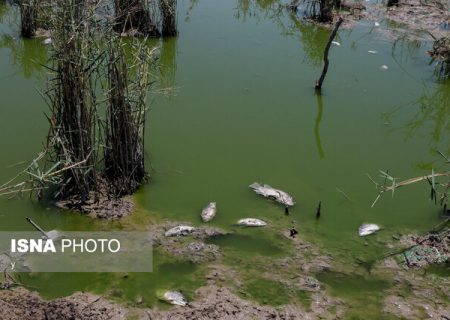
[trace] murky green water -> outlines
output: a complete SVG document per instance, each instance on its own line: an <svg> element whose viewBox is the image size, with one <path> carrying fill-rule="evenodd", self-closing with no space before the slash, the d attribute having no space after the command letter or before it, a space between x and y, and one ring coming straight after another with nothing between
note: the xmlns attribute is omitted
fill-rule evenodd
<svg viewBox="0 0 450 320"><path fill-rule="evenodd" d="M362 21L351 31L342 29L337 40L343 45L331 47L331 64L321 98L315 95L313 86L321 71L321 54L329 31L283 16L275 18L267 13L274 1L259 1L249 6L231 1L184 1L179 4L179 37L161 42L162 81L157 88L174 87L170 95L153 95L146 140L152 167L152 180L135 195L140 207L138 217L155 216L200 224L199 212L207 202L218 202L218 216L210 225L232 229L239 218L256 217L286 229L295 225L299 232L343 259L370 261L384 250L383 242L391 239L392 234L412 230L426 231L440 221L439 210L428 198L429 192L427 185L414 185L397 191L394 198L386 194L373 209L369 207L377 194L366 173L376 177L379 169L387 170L401 180L439 170L443 162L435 150L450 154L450 82L437 83L426 54L429 43L398 42L396 47L373 30L372 24ZM39 40L20 40L14 11L0 3L0 181L5 181L21 168L15 164L32 159L40 149L47 131L47 123L43 114L47 109L37 90L45 87L46 72L38 65L46 62L46 48ZM131 301L138 295L147 295L146 303L151 306L155 301L151 294L157 289L177 285L189 292L199 285L198 268L171 261L170 273L165 273L165 258L155 258L155 272L152 276L130 275L125 281L110 275L39 275L26 280L50 298L84 288L98 291L115 290ZM85 230L121 227L119 223L94 222L79 215L66 213L31 202L27 198L10 200L0 198L0 230L30 230L24 217L31 217L46 229ZM238 229L238 234L215 241L226 249L238 252L244 257L250 254L273 255L278 249L273 233ZM287 191L295 197L297 204L286 217L280 207L255 195L247 186L255 181L267 183ZM383 232L366 239L357 237L357 228L363 222L374 222L383 226ZM315 220L315 208L322 201L321 220ZM59 284L51 287L44 286L50 281ZM376 55L369 54L368 50L379 51Z"/></svg>

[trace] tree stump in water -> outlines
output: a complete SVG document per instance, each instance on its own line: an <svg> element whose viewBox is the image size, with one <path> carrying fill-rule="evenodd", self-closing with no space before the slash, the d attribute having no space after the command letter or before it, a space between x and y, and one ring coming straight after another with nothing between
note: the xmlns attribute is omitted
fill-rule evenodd
<svg viewBox="0 0 450 320"><path fill-rule="evenodd" d="M325 49L324 54L324 67L321 75L319 79L316 83L315 89L319 91L320 91L324 80L328 70L329 61L328 59L328 55L331 44L335 37L339 28L343 21L343 17L339 17L339 19L336 24L331 34Z"/></svg>

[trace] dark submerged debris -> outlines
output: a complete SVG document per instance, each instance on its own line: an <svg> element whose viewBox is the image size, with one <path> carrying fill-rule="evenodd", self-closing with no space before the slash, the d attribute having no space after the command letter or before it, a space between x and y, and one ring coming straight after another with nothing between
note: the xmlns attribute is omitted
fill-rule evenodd
<svg viewBox="0 0 450 320"><path fill-rule="evenodd" d="M430 233L422 237L414 236L409 236L406 239L414 244L402 252L404 263L411 268L424 268L434 264L440 264L449 261L450 257L450 230L447 229L439 233Z"/></svg>
<svg viewBox="0 0 450 320"><path fill-rule="evenodd" d="M321 215L321 202L320 200L316 211L316 219L319 219Z"/></svg>
<svg viewBox="0 0 450 320"><path fill-rule="evenodd" d="M431 63L436 62L436 70L438 77L447 79L450 75L450 37L441 37L443 38L435 39L433 44L433 48L428 52L432 59Z"/></svg>

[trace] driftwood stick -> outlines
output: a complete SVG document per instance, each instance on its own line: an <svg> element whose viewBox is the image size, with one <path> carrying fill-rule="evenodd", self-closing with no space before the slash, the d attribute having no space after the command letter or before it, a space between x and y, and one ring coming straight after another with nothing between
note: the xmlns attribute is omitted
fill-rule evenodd
<svg viewBox="0 0 450 320"><path fill-rule="evenodd" d="M385 190L386 191L391 191L395 188L397 188L411 184L422 181L430 179L433 177L437 177L450 176L450 172L446 172L448 173L435 173L431 175L423 176L410 179L402 181L398 183L394 186L387 187Z"/></svg>
<svg viewBox="0 0 450 320"><path fill-rule="evenodd" d="M327 73L329 64L329 60L328 57L329 51L331 44L335 37L339 28L343 21L343 17L339 17L339 18L331 34L325 49L324 54L324 67L321 75L319 80L316 82L315 89L319 91L321 90L323 82Z"/></svg>
<svg viewBox="0 0 450 320"><path fill-rule="evenodd" d="M27 216L26 220L37 230L42 233L45 238L48 239L48 236L45 231L41 228L33 221L29 218Z"/></svg>

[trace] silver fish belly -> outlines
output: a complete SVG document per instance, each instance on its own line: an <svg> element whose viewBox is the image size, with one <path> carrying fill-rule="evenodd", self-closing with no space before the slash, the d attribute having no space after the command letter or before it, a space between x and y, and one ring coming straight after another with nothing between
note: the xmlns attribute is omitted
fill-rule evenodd
<svg viewBox="0 0 450 320"><path fill-rule="evenodd" d="M203 221L204 222L208 222L212 220L216 215L217 211L217 207L215 202L211 202L202 210L201 217Z"/></svg>
<svg viewBox="0 0 450 320"><path fill-rule="evenodd" d="M381 229L378 225L374 224L363 223L359 228L358 232L359 236L366 236L374 233L380 230Z"/></svg>
<svg viewBox="0 0 450 320"><path fill-rule="evenodd" d="M195 228L190 226L187 226L181 225L170 229L169 230L165 232L165 236L168 237L181 236L185 236L195 231Z"/></svg>
<svg viewBox="0 0 450 320"><path fill-rule="evenodd" d="M239 225L247 226L252 227L256 227L265 226L268 224L264 221L259 219L253 218L247 218L243 219L240 219L238 222Z"/></svg>
<svg viewBox="0 0 450 320"><path fill-rule="evenodd" d="M262 185L256 182L248 186L252 189L258 194L259 194L267 198L272 199L286 206L286 207L290 207L294 205L295 203L294 198L290 195L282 190L276 189L266 184Z"/></svg>

